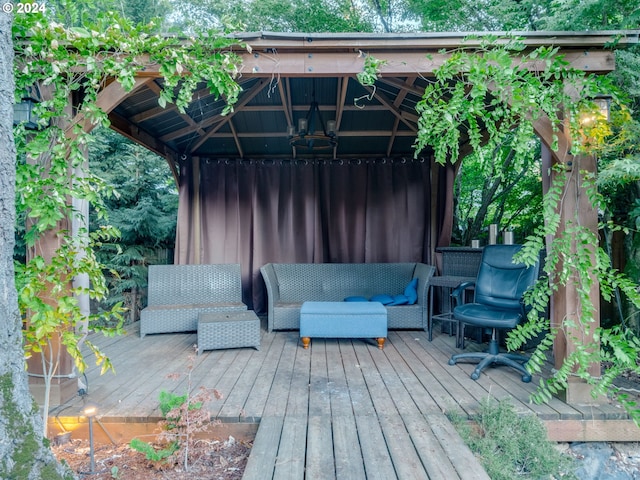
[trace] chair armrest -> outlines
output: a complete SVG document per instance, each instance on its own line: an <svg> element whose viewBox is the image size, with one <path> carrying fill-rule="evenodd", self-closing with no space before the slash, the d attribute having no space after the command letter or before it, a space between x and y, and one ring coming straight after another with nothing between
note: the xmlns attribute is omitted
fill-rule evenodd
<svg viewBox="0 0 640 480"><path fill-rule="evenodd" d="M275 313L274 308L276 303L280 301L280 296L277 278L275 271L272 264L269 263L262 266L260 269L266 288L268 304L267 306L268 320L268 331L271 332L273 328Z"/></svg>
<svg viewBox="0 0 640 480"><path fill-rule="evenodd" d="M463 294L466 289L473 287L475 287L476 281L467 281L460 284L452 291L451 295L453 298L456 306L464 303L463 298Z"/></svg>
<svg viewBox="0 0 640 480"><path fill-rule="evenodd" d="M432 278L435 272L435 266L421 263L416 263L413 278L418 278L418 296L417 303L427 308L428 302L428 295L430 279Z"/></svg>

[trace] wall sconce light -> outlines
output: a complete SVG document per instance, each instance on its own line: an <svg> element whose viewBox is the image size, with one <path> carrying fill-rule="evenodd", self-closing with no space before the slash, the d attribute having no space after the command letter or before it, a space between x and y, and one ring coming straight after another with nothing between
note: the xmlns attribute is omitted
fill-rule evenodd
<svg viewBox="0 0 640 480"><path fill-rule="evenodd" d="M588 99L597 107L595 109L583 114L580 119L581 125L586 126L595 125L597 121L602 120L600 121L610 122L610 109L612 97L609 95L598 95Z"/></svg>
<svg viewBox="0 0 640 480"><path fill-rule="evenodd" d="M15 104L14 105L14 113L13 124L14 126L23 124L25 129L30 130L36 130L41 128L40 117L34 112L34 108L42 101L40 90L37 84L26 89L20 102Z"/></svg>
<svg viewBox="0 0 640 480"><path fill-rule="evenodd" d="M334 158L336 153L337 143L337 125L335 120L331 120L327 121L326 126L320 114L318 103L314 100L311 104L306 116L298 120L297 131L294 125L288 125L287 131L290 145L292 146L294 159L298 149L306 150L312 152L326 150L333 150ZM318 119L322 130L317 132L315 126Z"/></svg>
<svg viewBox="0 0 640 480"><path fill-rule="evenodd" d="M610 121L610 110L612 97L609 95L598 95L592 99L597 106L600 112L600 116L608 122Z"/></svg>

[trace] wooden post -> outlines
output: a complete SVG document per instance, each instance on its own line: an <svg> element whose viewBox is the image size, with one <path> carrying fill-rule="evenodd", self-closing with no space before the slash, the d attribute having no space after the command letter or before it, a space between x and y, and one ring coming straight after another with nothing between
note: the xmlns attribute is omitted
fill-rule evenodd
<svg viewBox="0 0 640 480"><path fill-rule="evenodd" d="M551 326L560 329L554 343L554 359L556 368L560 368L566 358L576 350L576 341L586 345L592 341L595 329L599 327L600 301L599 284L593 277L590 292L591 303L594 310L594 322L586 327L580 323L581 311L577 289L577 285L570 280L567 285L559 287L553 296L551 304ZM565 176L566 185L564 195L559 207L561 222L558 235L578 224L596 233L598 228L597 212L590 202L583 185L585 173L596 173L596 160L594 156L575 156L567 155L564 160L562 171L550 171L552 183L558 176ZM601 403L604 399L594 399L591 395L591 387L584 381L576 377L570 377L568 387L565 393L567 403L577 405ZM600 365L595 363L589 366L589 371L592 376L600 376ZM543 167L551 163L548 149L543 144ZM575 252L576 244L572 241L571 249ZM593 245L594 252L598 245Z"/></svg>
<svg viewBox="0 0 640 480"><path fill-rule="evenodd" d="M44 348L42 353L34 353L32 357L27 360L27 366L30 390L35 399L40 405L44 405L45 393L45 386L43 360L59 359L59 364L50 385L49 403L50 407L62 405L76 394L77 385L74 373L74 367L73 360L61 343L59 336L54 336L51 340L50 348ZM35 246L27 249L27 262L39 254L47 263L51 260L60 244L60 238L56 230L48 230L42 234ZM53 302L56 300L44 298L44 302ZM69 228L65 225L60 224L59 229Z"/></svg>

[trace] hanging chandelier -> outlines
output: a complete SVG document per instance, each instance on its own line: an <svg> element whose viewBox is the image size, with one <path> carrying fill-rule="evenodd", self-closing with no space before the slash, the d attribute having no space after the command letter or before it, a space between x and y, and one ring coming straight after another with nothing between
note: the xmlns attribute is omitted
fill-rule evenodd
<svg viewBox="0 0 640 480"><path fill-rule="evenodd" d="M298 120L297 131L294 125L288 125L288 132L289 142L292 147L293 153L295 159L299 149L301 153L310 153L333 150L333 155L335 159L337 145L336 120L331 120L327 121L326 126L320 114L319 106L314 97L306 116ZM321 130L316 130L316 120L319 120Z"/></svg>

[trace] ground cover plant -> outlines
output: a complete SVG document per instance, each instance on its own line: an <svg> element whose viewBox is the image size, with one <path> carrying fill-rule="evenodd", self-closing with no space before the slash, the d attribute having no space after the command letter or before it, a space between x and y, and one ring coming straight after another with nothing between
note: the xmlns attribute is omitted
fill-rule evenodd
<svg viewBox="0 0 640 480"><path fill-rule="evenodd" d="M511 480L515 478L531 479L554 478L574 479L573 471L575 467L572 458L560 452L553 442L548 441L546 431L542 423L534 415L519 415L508 401L494 402L486 400L482 402L478 412L469 420L453 413L448 414L450 419L465 442L479 459L492 480Z"/></svg>

